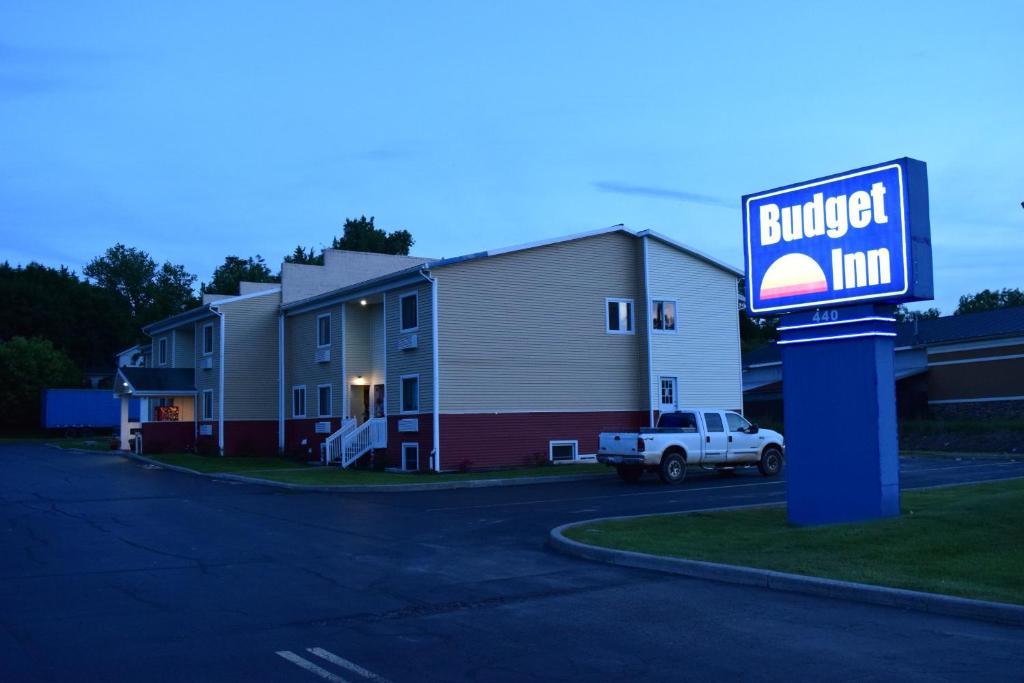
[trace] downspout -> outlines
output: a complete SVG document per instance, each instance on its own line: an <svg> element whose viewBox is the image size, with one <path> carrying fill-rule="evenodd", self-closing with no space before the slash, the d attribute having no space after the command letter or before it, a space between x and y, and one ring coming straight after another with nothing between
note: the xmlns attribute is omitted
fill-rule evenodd
<svg viewBox="0 0 1024 683"><path fill-rule="evenodd" d="M278 346L279 346L278 359L278 381L279 385L278 410L278 450L283 453L285 444L285 342L285 321L283 313L279 313Z"/></svg>
<svg viewBox="0 0 1024 683"><path fill-rule="evenodd" d="M219 344L218 383L218 447L220 456L224 456L224 381L225 373L224 369L225 347L225 320L223 312L213 305L210 309L219 319Z"/></svg>
<svg viewBox="0 0 1024 683"><path fill-rule="evenodd" d="M644 301L644 332L646 340L647 360L647 379L649 411L649 426L654 428L654 399L652 345L652 336L650 328L651 310L649 274L648 243L648 236L642 236L643 253Z"/></svg>
<svg viewBox="0 0 1024 683"><path fill-rule="evenodd" d="M431 283L432 369L432 406L433 410L432 421L433 450L432 452L435 471L441 472L440 454L439 407L440 386L439 375L438 332L438 281L427 272L421 270L420 274Z"/></svg>

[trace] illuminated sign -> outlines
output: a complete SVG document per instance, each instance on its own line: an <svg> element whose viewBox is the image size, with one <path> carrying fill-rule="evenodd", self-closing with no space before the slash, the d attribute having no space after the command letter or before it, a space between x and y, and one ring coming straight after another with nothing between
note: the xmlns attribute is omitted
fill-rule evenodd
<svg viewBox="0 0 1024 683"><path fill-rule="evenodd" d="M747 309L752 314L776 314L796 310L870 302L891 303L932 298L931 252L926 167L922 161L906 158L746 196L742 200L743 211Z"/></svg>

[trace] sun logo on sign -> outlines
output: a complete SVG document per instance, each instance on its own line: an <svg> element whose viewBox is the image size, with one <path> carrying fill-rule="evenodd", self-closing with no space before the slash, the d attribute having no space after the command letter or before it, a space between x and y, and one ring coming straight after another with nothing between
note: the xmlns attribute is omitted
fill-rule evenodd
<svg viewBox="0 0 1024 683"><path fill-rule="evenodd" d="M781 257L771 264L763 277L760 290L760 298L763 300L829 291L825 273L815 260L805 254L793 253Z"/></svg>

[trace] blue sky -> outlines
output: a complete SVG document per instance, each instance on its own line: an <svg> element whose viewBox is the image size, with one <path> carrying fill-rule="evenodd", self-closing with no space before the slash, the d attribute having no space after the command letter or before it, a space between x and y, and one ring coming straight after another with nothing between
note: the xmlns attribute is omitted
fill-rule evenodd
<svg viewBox="0 0 1024 683"><path fill-rule="evenodd" d="M261 254L275 264L296 245L328 244L347 216L374 215L380 228L411 230L417 255L449 256L617 224L653 229L741 267L740 195L906 155L929 164L937 305L948 314L960 294L985 288L1024 287L1024 88L1024 3L776 3L584 2L450 3L254 2L34 2L0 5L0 260L80 266L118 240L185 266L205 280L224 256Z"/></svg>

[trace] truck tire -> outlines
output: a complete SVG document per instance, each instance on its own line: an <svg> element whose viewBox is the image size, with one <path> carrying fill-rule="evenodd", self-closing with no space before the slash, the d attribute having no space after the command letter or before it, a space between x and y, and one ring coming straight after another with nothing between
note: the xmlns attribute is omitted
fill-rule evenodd
<svg viewBox="0 0 1024 683"><path fill-rule="evenodd" d="M632 484L637 483L643 474L643 467L635 465L618 465L616 468L618 476L625 482Z"/></svg>
<svg viewBox="0 0 1024 683"><path fill-rule="evenodd" d="M758 464L758 469L763 476L776 476L781 472L783 465L783 455L780 449L775 446L768 446L763 452L760 460Z"/></svg>
<svg viewBox="0 0 1024 683"><path fill-rule="evenodd" d="M680 483L684 480L686 473L686 461L681 453L675 451L667 454L663 457L659 470L659 476L665 484L676 485Z"/></svg>

